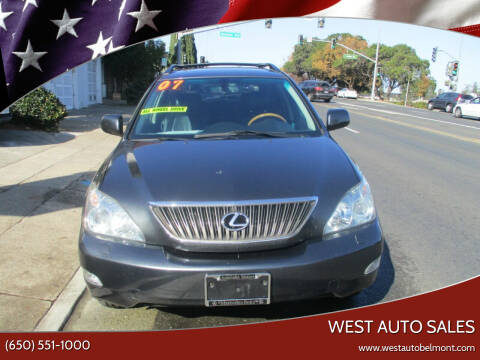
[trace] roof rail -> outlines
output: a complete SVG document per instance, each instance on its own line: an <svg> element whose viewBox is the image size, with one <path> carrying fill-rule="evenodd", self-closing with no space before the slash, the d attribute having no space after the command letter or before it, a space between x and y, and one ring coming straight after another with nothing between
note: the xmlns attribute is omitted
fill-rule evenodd
<svg viewBox="0 0 480 360"><path fill-rule="evenodd" d="M208 63L186 64L174 64L167 68L167 69L164 73L166 74L171 73L176 70L183 70L197 68L202 68L216 66L239 66L252 67L265 68L269 68L274 71L278 72L282 72L278 67L271 63L245 63L225 62L220 63Z"/></svg>

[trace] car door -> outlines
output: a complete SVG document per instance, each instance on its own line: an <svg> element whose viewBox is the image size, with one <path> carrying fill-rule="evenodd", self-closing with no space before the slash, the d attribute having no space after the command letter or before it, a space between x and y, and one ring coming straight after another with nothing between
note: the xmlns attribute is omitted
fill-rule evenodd
<svg viewBox="0 0 480 360"><path fill-rule="evenodd" d="M453 94L451 93L445 93L445 96L443 97L439 107L444 110L449 102L450 104L453 100Z"/></svg>
<svg viewBox="0 0 480 360"><path fill-rule="evenodd" d="M470 116L480 117L480 97L477 97L468 104L470 108L471 115Z"/></svg>
<svg viewBox="0 0 480 360"><path fill-rule="evenodd" d="M446 97L446 93L443 93L441 94L433 100L434 106L436 108L442 108L443 106L444 100Z"/></svg>

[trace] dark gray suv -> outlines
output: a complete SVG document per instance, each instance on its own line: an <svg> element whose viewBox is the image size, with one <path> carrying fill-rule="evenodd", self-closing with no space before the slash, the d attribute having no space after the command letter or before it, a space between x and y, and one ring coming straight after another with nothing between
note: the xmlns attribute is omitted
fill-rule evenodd
<svg viewBox="0 0 480 360"><path fill-rule="evenodd" d="M441 94L434 98L430 99L427 106L428 110L439 109L446 111L447 113L451 113L454 107L459 103L465 102L473 99L473 96L454 92L446 92Z"/></svg>
<svg viewBox="0 0 480 360"><path fill-rule="evenodd" d="M79 242L80 261L90 293L107 306L130 307L150 304L176 306L212 306L262 304L332 295L343 297L357 293L374 282L379 267L383 246L382 234L369 185L359 169L331 137L329 131L349 125L348 111L341 109L329 109L326 126L307 98L292 80L272 64L223 64L173 65L152 84L140 102L125 132L121 115L106 115L102 121L102 130L122 137L121 141L96 174L87 193Z"/></svg>

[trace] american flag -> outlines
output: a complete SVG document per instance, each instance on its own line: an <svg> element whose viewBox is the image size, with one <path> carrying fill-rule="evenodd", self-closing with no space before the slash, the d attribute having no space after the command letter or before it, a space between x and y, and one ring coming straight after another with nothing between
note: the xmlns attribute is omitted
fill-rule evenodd
<svg viewBox="0 0 480 360"><path fill-rule="evenodd" d="M178 31L220 23L251 19L290 16L299 16L314 13L348 0L277 0L273 2L268 0L74 0L0 0L0 111L30 91L58 75L83 63L135 43ZM480 25L455 29L480 36Z"/></svg>
<svg viewBox="0 0 480 360"><path fill-rule="evenodd" d="M2 66L0 66L0 108L3 109L28 92L58 75L78 65L129 45L162 35L190 28L214 24L218 22L226 12L229 4L227 0L178 0L170 1L136 0L4 0L0 2L0 45Z"/></svg>

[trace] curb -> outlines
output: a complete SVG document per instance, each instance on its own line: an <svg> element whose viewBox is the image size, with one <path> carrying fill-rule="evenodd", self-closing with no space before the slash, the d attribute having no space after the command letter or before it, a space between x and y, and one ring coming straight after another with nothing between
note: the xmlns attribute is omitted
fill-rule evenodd
<svg viewBox="0 0 480 360"><path fill-rule="evenodd" d="M86 287L82 272L82 268L79 267L73 277L54 302L50 308L33 330L35 332L56 331L60 331L63 327L73 311L74 308L80 298L86 289Z"/></svg>

